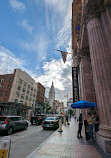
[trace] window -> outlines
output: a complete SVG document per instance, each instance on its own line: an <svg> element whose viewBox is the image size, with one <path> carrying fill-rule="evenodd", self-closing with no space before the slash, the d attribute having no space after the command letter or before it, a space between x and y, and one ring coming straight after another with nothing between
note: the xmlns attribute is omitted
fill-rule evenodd
<svg viewBox="0 0 111 158"><path fill-rule="evenodd" d="M28 100L31 101L31 98Z"/></svg>
<svg viewBox="0 0 111 158"><path fill-rule="evenodd" d="M22 84L22 79L20 79L19 82L19 84Z"/></svg>
<svg viewBox="0 0 111 158"><path fill-rule="evenodd" d="M9 80L11 83L12 79L12 78L10 78Z"/></svg>
<svg viewBox="0 0 111 158"><path fill-rule="evenodd" d="M8 90L10 87L10 85L8 85Z"/></svg>
<svg viewBox="0 0 111 158"><path fill-rule="evenodd" d="M4 82L5 79L3 78L1 78L1 83Z"/></svg>
<svg viewBox="0 0 111 158"><path fill-rule="evenodd" d="M26 87L26 82L24 82L24 87Z"/></svg>
<svg viewBox="0 0 111 158"><path fill-rule="evenodd" d="M15 99L15 102L18 102L18 99Z"/></svg>
<svg viewBox="0 0 111 158"><path fill-rule="evenodd" d="M36 92L36 89L34 89L34 92Z"/></svg>
<svg viewBox="0 0 111 158"><path fill-rule="evenodd" d="M2 85L0 85L0 89L2 89Z"/></svg>
<svg viewBox="0 0 111 158"><path fill-rule="evenodd" d="M31 97L32 95L32 91L30 95Z"/></svg>
<svg viewBox="0 0 111 158"><path fill-rule="evenodd" d="M33 94L33 97L35 97L35 94Z"/></svg>
<svg viewBox="0 0 111 158"><path fill-rule="evenodd" d="M6 95L8 95L9 91L6 91Z"/></svg>
<svg viewBox="0 0 111 158"><path fill-rule="evenodd" d="M18 92L16 92L16 97L19 97L20 93Z"/></svg>
<svg viewBox="0 0 111 158"><path fill-rule="evenodd" d="M17 88L19 90L21 90L21 86L19 84Z"/></svg>
<svg viewBox="0 0 111 158"><path fill-rule="evenodd" d="M33 91L33 87L31 87L31 91Z"/></svg>
<svg viewBox="0 0 111 158"><path fill-rule="evenodd" d="M23 103L23 100L20 100L21 103Z"/></svg>
<svg viewBox="0 0 111 158"><path fill-rule="evenodd" d="M22 94L21 97L21 99L24 99L24 94Z"/></svg>
<svg viewBox="0 0 111 158"><path fill-rule="evenodd" d="M30 85L28 85L28 89L30 89Z"/></svg>
<svg viewBox="0 0 111 158"><path fill-rule="evenodd" d="M27 95L25 99L28 100L28 96Z"/></svg>
<svg viewBox="0 0 111 158"><path fill-rule="evenodd" d="M25 88L23 88L22 92L25 92Z"/></svg>
<svg viewBox="0 0 111 158"><path fill-rule="evenodd" d="M29 94L29 90L27 90L27 94Z"/></svg>
<svg viewBox="0 0 111 158"><path fill-rule="evenodd" d="M33 98L33 103L35 101Z"/></svg>

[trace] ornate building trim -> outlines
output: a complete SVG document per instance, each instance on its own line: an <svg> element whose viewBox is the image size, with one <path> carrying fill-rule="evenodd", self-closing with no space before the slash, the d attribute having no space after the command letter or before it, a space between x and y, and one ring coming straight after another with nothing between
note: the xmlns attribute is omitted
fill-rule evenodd
<svg viewBox="0 0 111 158"><path fill-rule="evenodd" d="M96 16L96 17L100 17L102 12L105 11L105 7L106 9L105 5L104 0L89 0L86 6L85 6L84 21L85 24L89 22L88 21L92 19L92 18Z"/></svg>

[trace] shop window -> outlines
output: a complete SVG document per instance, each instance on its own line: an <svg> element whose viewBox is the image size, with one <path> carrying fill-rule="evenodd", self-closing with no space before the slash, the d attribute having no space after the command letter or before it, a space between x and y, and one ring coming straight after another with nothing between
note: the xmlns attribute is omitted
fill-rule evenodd
<svg viewBox="0 0 111 158"><path fill-rule="evenodd" d="M17 88L19 90L21 90L21 86L19 84Z"/></svg>

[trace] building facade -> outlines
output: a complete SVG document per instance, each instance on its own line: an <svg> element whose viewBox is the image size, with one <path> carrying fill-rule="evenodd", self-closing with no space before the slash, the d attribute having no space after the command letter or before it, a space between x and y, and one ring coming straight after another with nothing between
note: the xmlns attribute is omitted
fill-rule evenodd
<svg viewBox="0 0 111 158"><path fill-rule="evenodd" d="M19 69L15 69L13 74L0 75L0 102L13 102L20 103L27 106L34 107L35 107L36 97L37 88L37 84L35 83L34 79L33 79L25 72Z"/></svg>
<svg viewBox="0 0 111 158"><path fill-rule="evenodd" d="M111 117L111 0L73 0L72 7L72 38L73 60L73 67L77 67L78 71L79 94L79 98L83 99L84 100L95 102L97 103L97 107L100 120L100 124L99 131L97 134L96 139L97 143L102 147L105 152L111 152L111 121L110 123ZM84 112L84 117L86 117L87 113L87 109Z"/></svg>
<svg viewBox="0 0 111 158"><path fill-rule="evenodd" d="M37 87L36 100L36 105L38 113L43 113L45 108L45 102L44 104L45 94L45 88L41 83L37 83Z"/></svg>

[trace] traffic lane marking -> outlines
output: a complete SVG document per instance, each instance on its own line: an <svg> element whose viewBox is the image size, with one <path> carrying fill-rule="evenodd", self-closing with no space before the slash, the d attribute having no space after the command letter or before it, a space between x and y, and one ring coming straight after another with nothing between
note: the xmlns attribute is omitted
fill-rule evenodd
<svg viewBox="0 0 111 158"><path fill-rule="evenodd" d="M38 131L42 130L42 128L41 128L37 130L34 130L34 131L27 134L15 139L12 139L12 143L13 142L20 139L25 137L29 135Z"/></svg>

